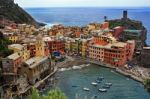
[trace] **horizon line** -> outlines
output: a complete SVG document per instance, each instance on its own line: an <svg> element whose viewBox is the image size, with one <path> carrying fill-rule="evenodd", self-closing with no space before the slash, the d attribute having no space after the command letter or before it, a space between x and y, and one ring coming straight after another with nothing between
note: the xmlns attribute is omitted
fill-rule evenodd
<svg viewBox="0 0 150 99"><path fill-rule="evenodd" d="M41 6L33 7L35 6L31 7L21 7L24 8L150 8L150 6L44 6L46 7L43 6L39 7Z"/></svg>

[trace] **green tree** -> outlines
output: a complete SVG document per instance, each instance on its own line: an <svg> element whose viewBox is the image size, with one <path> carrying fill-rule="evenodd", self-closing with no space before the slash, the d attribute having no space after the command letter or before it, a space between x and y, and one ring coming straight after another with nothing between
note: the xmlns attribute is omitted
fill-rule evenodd
<svg viewBox="0 0 150 99"><path fill-rule="evenodd" d="M149 93L150 91L150 79L146 79L144 82L145 86Z"/></svg>
<svg viewBox="0 0 150 99"><path fill-rule="evenodd" d="M38 91L39 90L37 90L34 88L32 88L32 93L29 97L29 99L69 99L64 95L66 94L62 93L59 89L54 89L50 91L49 91L47 95L41 96Z"/></svg>
<svg viewBox="0 0 150 99"><path fill-rule="evenodd" d="M63 93L58 89L53 89L55 90L51 90L50 93L49 91L47 96L43 96L43 99L67 99L67 98L64 93Z"/></svg>
<svg viewBox="0 0 150 99"><path fill-rule="evenodd" d="M29 95L29 99L41 99L40 96L39 92L37 92L39 91L34 88L32 88L32 92L30 96Z"/></svg>

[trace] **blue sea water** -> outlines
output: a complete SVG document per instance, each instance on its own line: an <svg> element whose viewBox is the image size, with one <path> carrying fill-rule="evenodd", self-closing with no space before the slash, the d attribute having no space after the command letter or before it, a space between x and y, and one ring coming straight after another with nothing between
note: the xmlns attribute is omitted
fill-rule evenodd
<svg viewBox="0 0 150 99"><path fill-rule="evenodd" d="M89 23L94 22L103 22L104 20L104 16L107 16L109 20L110 19L122 18L122 11L124 10L128 10L128 17L132 19L142 21L144 25L147 29L148 31L147 40L147 44L150 45L150 8L146 7L148 8L93 8L61 8L57 7L59 8L25 8L25 10L31 14L37 21L44 22L49 24L53 24L60 23L66 25L73 25L83 26Z"/></svg>
<svg viewBox="0 0 150 99"><path fill-rule="evenodd" d="M94 99L90 97L92 97L96 95L98 97L95 99L150 99L150 94L145 90L143 85L142 84L131 79L127 79L126 77L119 74L115 72L112 72L112 70L107 68L99 67L101 66L93 65L92 64L88 67L84 68L80 70L73 70L61 72L56 75L60 77L60 78L57 83L56 86L62 90L69 98L70 99ZM106 93L102 93L97 90L100 88L102 88L103 85L108 82L109 82L113 84L110 88ZM101 83L96 86L91 85L91 82L94 82L97 78L98 77L99 77L103 75L104 79ZM85 87L90 89L90 91L89 92L82 89ZM78 95L78 98L75 98L76 95ZM49 89L45 92L47 92L51 89ZM76 87L71 87L73 86L78 86ZM88 98L85 98L86 97Z"/></svg>

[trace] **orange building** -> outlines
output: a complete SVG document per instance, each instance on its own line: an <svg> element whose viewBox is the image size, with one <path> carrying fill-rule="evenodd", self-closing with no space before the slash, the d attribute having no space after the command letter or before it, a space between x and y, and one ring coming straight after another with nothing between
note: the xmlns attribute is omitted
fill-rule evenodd
<svg viewBox="0 0 150 99"><path fill-rule="evenodd" d="M105 44L103 43L99 43L93 42L95 43L90 44L89 49L89 58L90 58L100 61L111 64L111 65L115 66L119 67L117 66L122 66L126 64L126 62L132 60L132 59L134 52L135 46L135 42L133 41L127 41L126 43L120 42L114 42Z"/></svg>
<svg viewBox="0 0 150 99"><path fill-rule="evenodd" d="M109 27L109 22L104 22L101 26L102 29L108 29Z"/></svg>

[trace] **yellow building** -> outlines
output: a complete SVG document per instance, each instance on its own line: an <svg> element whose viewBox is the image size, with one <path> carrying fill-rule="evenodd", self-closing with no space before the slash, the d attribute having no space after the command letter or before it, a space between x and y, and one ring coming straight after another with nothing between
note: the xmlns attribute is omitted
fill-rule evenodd
<svg viewBox="0 0 150 99"><path fill-rule="evenodd" d="M40 40L36 41L36 46L35 44L36 48L36 56L44 56L45 54L45 50L44 52L45 48L45 46L44 48L45 44L44 41Z"/></svg>
<svg viewBox="0 0 150 99"><path fill-rule="evenodd" d="M26 49L28 48L24 48L20 53L21 57L22 55L22 60L25 61L29 59L30 57L30 51Z"/></svg>
<svg viewBox="0 0 150 99"><path fill-rule="evenodd" d="M95 25L88 25L88 30L95 30L96 29Z"/></svg>
<svg viewBox="0 0 150 99"><path fill-rule="evenodd" d="M84 40L82 42L82 48L81 53L82 57L86 57L87 44L87 42L88 41Z"/></svg>
<svg viewBox="0 0 150 99"><path fill-rule="evenodd" d="M19 42L19 40L20 40L18 35L9 35L8 38L10 41L14 43Z"/></svg>
<svg viewBox="0 0 150 99"><path fill-rule="evenodd" d="M71 42L70 41L66 41L65 44L65 49L66 51L70 51L71 49Z"/></svg>
<svg viewBox="0 0 150 99"><path fill-rule="evenodd" d="M18 52L19 56L21 56L23 61L25 61L29 59L30 57L30 52L31 51L27 50L27 46L26 45L16 44L12 44L8 46L8 49L10 49L14 51L14 52Z"/></svg>

